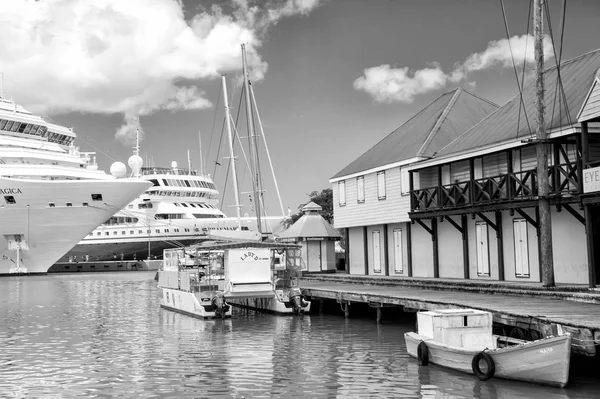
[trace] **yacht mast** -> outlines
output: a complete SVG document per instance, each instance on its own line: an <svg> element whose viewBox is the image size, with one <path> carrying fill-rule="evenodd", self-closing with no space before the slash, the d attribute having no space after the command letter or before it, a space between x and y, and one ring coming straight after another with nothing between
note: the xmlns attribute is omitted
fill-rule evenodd
<svg viewBox="0 0 600 399"><path fill-rule="evenodd" d="M201 176L204 176L204 162L202 150L201 133L200 129L198 133L199 142L199 146L200 162L200 167L199 167Z"/></svg>
<svg viewBox="0 0 600 399"><path fill-rule="evenodd" d="M254 92L252 86L250 86L250 92L253 104L254 104L254 110L256 114L258 124L265 148L270 167L274 182L275 187L279 202L282 216L285 216L285 212L284 210L280 193L271 158L267 143L265 134L262 125L258 109L255 98Z"/></svg>
<svg viewBox="0 0 600 399"><path fill-rule="evenodd" d="M549 198L548 155L548 135L545 130L544 119L544 70L543 37L543 7L546 0L534 0L534 44L536 68L535 67L536 83L536 107L537 125L536 136L537 170L538 191L539 227L540 258L542 273L542 285L545 287L552 287L555 285L554 278L551 221L551 212Z"/></svg>
<svg viewBox="0 0 600 399"><path fill-rule="evenodd" d="M230 124L230 110L228 101L226 81L224 74L222 77L222 83L224 103L226 123L227 130L229 143L230 161L230 165L232 173L232 177L235 201L236 213L238 221L238 229L241 230L241 209L239 197L237 175L235 160L236 158L234 154L233 143L233 137Z"/></svg>
<svg viewBox="0 0 600 399"><path fill-rule="evenodd" d="M245 45L241 44L242 52L243 71L244 83L244 89L248 129L249 149L251 163L250 164L252 176L253 190L254 205L257 221L258 232L262 235L261 211L260 184L258 167L257 162L256 139L254 131L252 111L249 85L250 87L246 58Z"/></svg>

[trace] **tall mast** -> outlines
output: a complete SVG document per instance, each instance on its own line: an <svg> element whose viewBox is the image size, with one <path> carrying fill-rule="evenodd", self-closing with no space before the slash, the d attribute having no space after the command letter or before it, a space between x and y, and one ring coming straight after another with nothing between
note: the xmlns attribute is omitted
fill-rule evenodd
<svg viewBox="0 0 600 399"><path fill-rule="evenodd" d="M251 162L250 164L251 168L253 187L254 206L256 214L258 231L262 236L261 209L261 200L259 196L260 190L260 184L258 167L257 163L256 138L254 130L249 86L250 84L247 69L245 46L244 44L241 45L242 51L243 72L244 82L244 88L249 140L249 150Z"/></svg>
<svg viewBox="0 0 600 399"><path fill-rule="evenodd" d="M201 175L204 176L204 160L203 158L202 147L201 132L199 129L198 135L199 141L199 145L200 163L200 167L199 167Z"/></svg>
<svg viewBox="0 0 600 399"><path fill-rule="evenodd" d="M544 119L544 64L543 41L543 12L544 0L534 0L534 44L536 68L535 67L536 83L536 110L537 122L536 141L537 163L538 196L539 218L539 236L542 285L545 287L553 287L555 284L554 278L551 221L551 211L549 199L548 154L548 136L545 130Z"/></svg>
<svg viewBox="0 0 600 399"><path fill-rule="evenodd" d="M225 76L223 74L222 79L222 86L224 101L225 114L227 131L228 135L229 144L230 160L230 165L232 173L232 177L235 200L236 213L238 221L238 229L242 230L241 229L241 214L238 187L237 175L233 145L233 137L230 124L230 112L227 93L227 89Z"/></svg>

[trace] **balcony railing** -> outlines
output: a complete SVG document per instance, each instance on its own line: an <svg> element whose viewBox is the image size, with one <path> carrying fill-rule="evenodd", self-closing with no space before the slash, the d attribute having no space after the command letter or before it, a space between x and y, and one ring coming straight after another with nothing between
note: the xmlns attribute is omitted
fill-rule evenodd
<svg viewBox="0 0 600 399"><path fill-rule="evenodd" d="M524 171L477 179L445 185L414 190L411 193L411 211L419 211L448 209L462 206L487 204L530 199L537 195L537 171L533 169ZM548 168L550 195L579 193L578 169L576 163L566 163L552 166Z"/></svg>

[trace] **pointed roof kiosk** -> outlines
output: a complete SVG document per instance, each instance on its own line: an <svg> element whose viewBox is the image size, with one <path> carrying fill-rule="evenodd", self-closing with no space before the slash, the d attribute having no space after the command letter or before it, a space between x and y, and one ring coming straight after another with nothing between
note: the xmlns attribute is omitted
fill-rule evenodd
<svg viewBox="0 0 600 399"><path fill-rule="evenodd" d="M301 251L301 255L307 268L307 272L332 272L336 270L335 259L335 241L341 240L341 236L320 214L322 207L312 201L302 207L304 215L299 219L287 230L281 233L278 237L282 242L297 242L302 246Z"/></svg>

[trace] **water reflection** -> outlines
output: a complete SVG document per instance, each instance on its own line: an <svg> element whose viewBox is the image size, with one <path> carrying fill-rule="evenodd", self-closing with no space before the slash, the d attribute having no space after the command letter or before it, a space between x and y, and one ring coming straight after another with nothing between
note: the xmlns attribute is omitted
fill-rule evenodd
<svg viewBox="0 0 600 399"><path fill-rule="evenodd" d="M355 318L347 320L341 315L307 315L303 317L283 317L236 309L231 320L200 320L158 308L158 289L151 273L105 273L0 279L0 345L0 392L9 396L24 397L56 396L61 397L136 397L209 398L300 397L506 398L543 396L549 399L600 397L600 386L591 367L574 371L570 387L565 390L500 380L481 382L472 376L433 366L421 367L406 353L403 334L414 327L414 320L399 321L378 325L372 320Z"/></svg>

